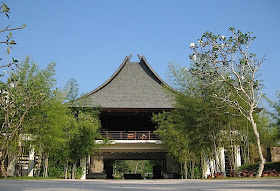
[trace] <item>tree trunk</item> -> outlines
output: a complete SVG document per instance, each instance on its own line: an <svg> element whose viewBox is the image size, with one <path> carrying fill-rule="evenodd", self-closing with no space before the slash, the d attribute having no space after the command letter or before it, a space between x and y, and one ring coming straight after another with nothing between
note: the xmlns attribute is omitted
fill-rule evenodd
<svg viewBox="0 0 280 191"><path fill-rule="evenodd" d="M0 177L5 177L6 172L5 174L5 168L4 163L5 165L5 160L3 159L1 159L0 164Z"/></svg>
<svg viewBox="0 0 280 191"><path fill-rule="evenodd" d="M22 163L23 159L23 148L21 143L19 150L19 156L20 156L18 168L18 174L17 172L18 176L23 176L22 170L23 168L22 167L23 161Z"/></svg>
<svg viewBox="0 0 280 191"><path fill-rule="evenodd" d="M188 169L187 164L187 160L185 159L184 165L184 169L185 179L188 179L188 176L187 178L188 174Z"/></svg>
<svg viewBox="0 0 280 191"><path fill-rule="evenodd" d="M138 162L136 162L135 171L135 175L137 173L138 169Z"/></svg>
<svg viewBox="0 0 280 191"><path fill-rule="evenodd" d="M5 150L4 146L1 147L0 156L0 177L6 177L7 175L7 173L5 169L5 161L7 158L8 153L6 149Z"/></svg>
<svg viewBox="0 0 280 191"><path fill-rule="evenodd" d="M73 163L72 172L72 179L75 179L76 171L76 162Z"/></svg>
<svg viewBox="0 0 280 191"><path fill-rule="evenodd" d="M44 177L48 177L48 154L46 154L44 160L44 171L43 175Z"/></svg>
<svg viewBox="0 0 280 191"><path fill-rule="evenodd" d="M260 178L262 174L264 168L265 162L266 162L264 157L263 157L261 145L259 131L258 133L257 126L257 125L254 120L252 113L250 114L250 118L253 129L257 143L257 148L260 160L261 160L259 166L258 173L256 177Z"/></svg>
<svg viewBox="0 0 280 191"><path fill-rule="evenodd" d="M207 169L205 160L206 160L204 155L201 153L200 158L200 162L202 170L202 178L207 178L206 175L206 171Z"/></svg>
<svg viewBox="0 0 280 191"><path fill-rule="evenodd" d="M192 167L191 175L191 179L194 179L194 173L195 163L193 159L192 164L191 169Z"/></svg>
<svg viewBox="0 0 280 191"><path fill-rule="evenodd" d="M43 152L39 151L38 160L37 173L36 172L38 178L40 176L42 161L42 153Z"/></svg>
<svg viewBox="0 0 280 191"><path fill-rule="evenodd" d="M181 179L184 179L183 173L184 175L184 168L183 170L184 166L183 165L185 164L181 163L180 162L181 175L182 173Z"/></svg>
<svg viewBox="0 0 280 191"><path fill-rule="evenodd" d="M68 167L68 160L67 160L64 166L64 178L67 179Z"/></svg>

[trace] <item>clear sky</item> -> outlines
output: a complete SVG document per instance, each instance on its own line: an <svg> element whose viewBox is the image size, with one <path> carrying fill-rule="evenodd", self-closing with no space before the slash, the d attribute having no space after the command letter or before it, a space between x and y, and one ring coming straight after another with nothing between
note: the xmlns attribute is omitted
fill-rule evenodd
<svg viewBox="0 0 280 191"><path fill-rule="evenodd" d="M165 80L169 62L178 63L186 66L190 65L188 56L191 52L189 44L197 41L206 30L224 35L228 34L228 28L232 26L244 32L254 32L256 39L253 45L253 51L260 57L266 54L266 60L262 67L261 72L265 87L264 92L274 100L276 90L280 90L280 64L278 59L280 52L280 0L234 0L230 1L220 0L101 0L49 0L45 1L33 0L9 0L5 2L11 9L10 22L14 27L24 24L28 25L25 29L14 33L17 46L12 50L14 55L21 60L29 56L43 68L50 62L57 62L56 72L57 86L62 87L72 77L76 79L80 88L80 93L86 93L94 89L108 79L119 66L127 55L133 54L131 61L138 61L137 54L144 55L154 70Z"/></svg>

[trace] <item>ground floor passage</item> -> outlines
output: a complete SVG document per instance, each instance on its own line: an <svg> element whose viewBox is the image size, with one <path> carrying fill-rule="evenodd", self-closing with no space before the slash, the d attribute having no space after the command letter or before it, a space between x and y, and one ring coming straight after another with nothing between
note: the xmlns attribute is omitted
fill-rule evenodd
<svg viewBox="0 0 280 191"><path fill-rule="evenodd" d="M178 166L178 163L168 157L166 152L104 152L97 156L90 156L90 159L87 159L87 172L86 179L113 179L117 178L134 179L141 179L150 178L154 179L171 178L180 178ZM128 168L131 164L133 167ZM129 171L126 169L130 169Z"/></svg>
<svg viewBox="0 0 280 191"><path fill-rule="evenodd" d="M37 191L51 191L55 190L64 191L120 191L128 190L139 191L153 191L157 190L164 191L170 191L174 190L179 191L193 191L197 190L206 191L218 191L216 190L225 191L223 190L234 191L269 191L280 190L280 183L279 179L267 179L263 178L259 179L251 179L243 178L245 179L209 180L141 180L10 180L0 179L0 191L30 191L28 190Z"/></svg>
<svg viewBox="0 0 280 191"><path fill-rule="evenodd" d="M95 153L81 160L78 165L84 170L81 179L113 179L115 178L114 174L113 162L117 160L139 160L160 161L156 164L147 172L152 175L147 178L162 179L181 178L180 174L182 173L182 166L172 159L163 148L160 140L116 140L110 142L108 146L104 146L101 148L101 152ZM34 149L29 152L29 156L25 156L24 160L13 155L9 155L6 163L8 176L13 176L19 174L17 167L21 167L21 176L33 176L38 169L37 165L38 163L38 157L35 156L35 152ZM219 152L219 157L217 157L216 161L211 160L207 160L202 170L204 179L215 172L223 172L225 176L230 170L227 159L225 149L220 147ZM235 156L237 166L241 165L240 153ZM141 177L135 177L138 179L145 178L141 172ZM219 164L219 170L215 164ZM126 178L121 176L117 178ZM131 170L129 173L134 174Z"/></svg>

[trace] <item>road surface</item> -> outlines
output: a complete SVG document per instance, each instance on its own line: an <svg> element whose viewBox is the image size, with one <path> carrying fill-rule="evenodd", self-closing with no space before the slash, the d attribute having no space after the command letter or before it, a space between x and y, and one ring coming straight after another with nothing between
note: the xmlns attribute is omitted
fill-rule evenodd
<svg viewBox="0 0 280 191"><path fill-rule="evenodd" d="M225 180L14 180L0 179L0 191L125 191L129 190L138 191L193 191L197 190L204 191L225 191L229 190L242 191L265 191L280 190L280 179L247 179L243 179Z"/></svg>

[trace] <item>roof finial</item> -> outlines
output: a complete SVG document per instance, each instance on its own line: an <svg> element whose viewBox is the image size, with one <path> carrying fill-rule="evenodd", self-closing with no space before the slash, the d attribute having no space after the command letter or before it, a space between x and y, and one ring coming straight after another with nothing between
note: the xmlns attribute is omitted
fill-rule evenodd
<svg viewBox="0 0 280 191"><path fill-rule="evenodd" d="M139 54L137 54L138 57L141 62L141 55Z"/></svg>
<svg viewBox="0 0 280 191"><path fill-rule="evenodd" d="M126 62L130 62L131 57L132 59L133 54L130 54L127 58Z"/></svg>

